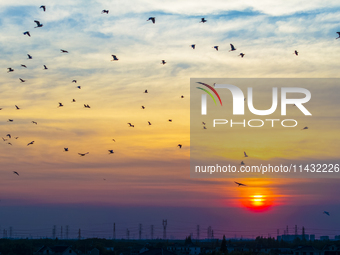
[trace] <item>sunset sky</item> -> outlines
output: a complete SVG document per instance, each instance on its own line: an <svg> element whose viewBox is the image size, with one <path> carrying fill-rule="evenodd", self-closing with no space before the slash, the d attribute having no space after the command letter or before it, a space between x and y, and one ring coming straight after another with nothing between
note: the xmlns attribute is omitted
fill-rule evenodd
<svg viewBox="0 0 340 255"><path fill-rule="evenodd" d="M112 224L116 222L117 238L125 238L128 227L131 237L138 238L138 224L143 224L143 238L150 238L150 224L155 226L155 237L162 237L162 219L168 219L168 238L183 238L191 233L196 237L196 225L200 225L202 239L206 237L208 225L214 229L215 237L253 237L259 235L276 235L276 230L298 225L299 232L304 225L307 234L330 235L340 234L339 179L194 179L190 177L190 78L339 78L340 40L335 40L340 29L340 1L280 1L258 0L231 1L217 0L210 1L178 0L167 1L145 0L115 1L102 0L92 1L67 0L51 1L19 0L12 3L0 0L0 63L3 74L0 84L0 136L9 140L0 142L0 238L3 230L12 227L14 237L51 237L53 225L69 227L73 238L80 227L84 236L112 237ZM308 130L310 137L300 138L301 148L277 145L276 150L267 154L253 145L250 150L262 159L295 156L301 161L305 151L309 158L316 154L326 161L331 158L333 163L339 159L339 136L336 131L339 126L339 107L330 113L334 121L331 133L321 133L322 128ZM328 104L336 103L339 89L335 87ZM327 143L310 142L313 136L326 137ZM245 182L248 187L237 187L233 181ZM44 26L36 29L34 20L39 20ZM237 51L229 52L231 42L236 46ZM156 17L156 24L146 20L150 17ZM38 7L46 4L46 13ZM120 61L110 61L115 54ZM235 138L235 148L242 150ZM103 9L109 10L109 14L100 14ZM199 22L202 17L208 20L205 24ZM324 215L322 211L330 211L330 216ZM245 53L244 59L238 56L240 52ZM15 72L6 73L11 66ZM84 108L83 104L89 104L91 109ZM83 158L77 154L88 152ZM23 35L28 30L32 36ZM70 53L60 53L61 48ZM327 155L321 147L330 151ZM296 49L300 56L293 55ZM29 53L34 59L27 59ZM218 44L219 50L212 49ZM26 80L23 84L18 78Z"/></svg>

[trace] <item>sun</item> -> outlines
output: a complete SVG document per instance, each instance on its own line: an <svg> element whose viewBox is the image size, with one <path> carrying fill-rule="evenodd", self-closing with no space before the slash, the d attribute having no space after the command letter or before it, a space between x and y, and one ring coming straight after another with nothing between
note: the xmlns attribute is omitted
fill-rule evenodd
<svg viewBox="0 0 340 255"><path fill-rule="evenodd" d="M255 194L243 199L242 204L248 209L254 212L263 212L269 210L273 204L271 199L268 197L264 195L260 194Z"/></svg>

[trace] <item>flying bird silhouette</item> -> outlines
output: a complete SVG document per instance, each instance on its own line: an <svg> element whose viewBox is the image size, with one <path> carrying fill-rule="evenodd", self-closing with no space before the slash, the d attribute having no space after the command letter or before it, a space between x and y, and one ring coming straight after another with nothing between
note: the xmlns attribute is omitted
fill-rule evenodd
<svg viewBox="0 0 340 255"><path fill-rule="evenodd" d="M67 152L70 150L68 148L64 148L64 151Z"/></svg>
<svg viewBox="0 0 340 255"><path fill-rule="evenodd" d="M27 146L35 144L34 143L34 141L31 141L31 142L27 144Z"/></svg>
<svg viewBox="0 0 340 255"><path fill-rule="evenodd" d="M47 6L43 5L39 7L42 8L44 12L46 11L46 7Z"/></svg>
<svg viewBox="0 0 340 255"><path fill-rule="evenodd" d="M144 93L148 93L148 90L145 90Z"/></svg>
<svg viewBox="0 0 340 255"><path fill-rule="evenodd" d="M30 38L31 36L29 31L25 31L24 33L23 31L23 35L28 35Z"/></svg>
<svg viewBox="0 0 340 255"><path fill-rule="evenodd" d="M203 19L202 17L200 23L204 23L208 21L203 17Z"/></svg>
<svg viewBox="0 0 340 255"><path fill-rule="evenodd" d="M193 48L191 49L195 49L195 44L194 44L190 46Z"/></svg>
<svg viewBox="0 0 340 255"><path fill-rule="evenodd" d="M76 100L74 99L72 99L72 102L76 102Z"/></svg>
<svg viewBox="0 0 340 255"><path fill-rule="evenodd" d="M298 56L298 53L296 49L293 54L296 54L294 55Z"/></svg>
<svg viewBox="0 0 340 255"><path fill-rule="evenodd" d="M203 126L203 129L207 129L206 126Z"/></svg>
<svg viewBox="0 0 340 255"><path fill-rule="evenodd" d="M109 152L109 154L113 154L114 153L113 150L108 150Z"/></svg>
<svg viewBox="0 0 340 255"><path fill-rule="evenodd" d="M177 145L181 150L182 146L181 144L180 144Z"/></svg>
<svg viewBox="0 0 340 255"><path fill-rule="evenodd" d="M64 106L60 101L58 107L63 107Z"/></svg>
<svg viewBox="0 0 340 255"><path fill-rule="evenodd" d="M323 214L325 214L329 216L330 216L330 213L326 211L324 211Z"/></svg>
<svg viewBox="0 0 340 255"><path fill-rule="evenodd" d="M15 70L11 68L11 67L6 69L8 69L8 72L6 73L12 72Z"/></svg>
<svg viewBox="0 0 340 255"><path fill-rule="evenodd" d="M78 89L81 89L81 86L77 86Z"/></svg>
<svg viewBox="0 0 340 255"><path fill-rule="evenodd" d="M172 122L172 119L167 120L170 122Z"/></svg>
<svg viewBox="0 0 340 255"><path fill-rule="evenodd" d="M8 119L8 122L13 122L13 119Z"/></svg>
<svg viewBox="0 0 340 255"><path fill-rule="evenodd" d="M84 155L89 154L89 152L85 153L77 153L81 156L86 156Z"/></svg>
<svg viewBox="0 0 340 255"><path fill-rule="evenodd" d="M113 59L113 60L110 61L118 61L119 59L115 56L117 55L112 55Z"/></svg>
<svg viewBox="0 0 340 255"><path fill-rule="evenodd" d="M10 139L11 137L11 135L9 134L5 135L8 136Z"/></svg>
<svg viewBox="0 0 340 255"><path fill-rule="evenodd" d="M147 122L149 123L147 124L152 125L150 121Z"/></svg>
<svg viewBox="0 0 340 255"><path fill-rule="evenodd" d="M84 104L84 107L87 108L91 108L88 104Z"/></svg>
<svg viewBox="0 0 340 255"><path fill-rule="evenodd" d="M237 182L233 182L239 186L237 187L243 186L247 186L247 185Z"/></svg>
<svg viewBox="0 0 340 255"><path fill-rule="evenodd" d="M42 27L44 25L42 24L37 20L34 20L34 22L38 25L34 28Z"/></svg>
<svg viewBox="0 0 340 255"><path fill-rule="evenodd" d="M21 78L18 79L22 82L25 82L27 80L24 80Z"/></svg>
<svg viewBox="0 0 340 255"><path fill-rule="evenodd" d="M22 64L21 66L25 68L27 68L27 66Z"/></svg>
<svg viewBox="0 0 340 255"><path fill-rule="evenodd" d="M147 21L151 20L154 25L155 23L155 17L149 17L149 19Z"/></svg>
<svg viewBox="0 0 340 255"><path fill-rule="evenodd" d="M162 65L166 64L165 59L164 61L163 59L161 64L164 64Z"/></svg>
<svg viewBox="0 0 340 255"><path fill-rule="evenodd" d="M201 123L204 125L206 125L206 123L204 122Z"/></svg>
<svg viewBox="0 0 340 255"><path fill-rule="evenodd" d="M116 142L115 139L112 139L112 141Z"/></svg>
<svg viewBox="0 0 340 255"><path fill-rule="evenodd" d="M13 144L9 142L6 144L11 145Z"/></svg>
<svg viewBox="0 0 340 255"><path fill-rule="evenodd" d="M60 48L61 53L70 53L68 51L61 49Z"/></svg>
<svg viewBox="0 0 340 255"><path fill-rule="evenodd" d="M244 157L248 157L248 156L244 150Z"/></svg>
<svg viewBox="0 0 340 255"><path fill-rule="evenodd" d="M245 165L246 164L242 161L241 160L241 165Z"/></svg>
<svg viewBox="0 0 340 255"><path fill-rule="evenodd" d="M77 80L72 80L72 83L77 83Z"/></svg>
<svg viewBox="0 0 340 255"><path fill-rule="evenodd" d="M302 129L300 130L305 130L309 128L307 126Z"/></svg>
<svg viewBox="0 0 340 255"><path fill-rule="evenodd" d="M126 123L130 126L128 127L133 127L135 126L130 123Z"/></svg>
<svg viewBox="0 0 340 255"><path fill-rule="evenodd" d="M239 56L241 56L242 59L245 55L244 53L240 53Z"/></svg>
<svg viewBox="0 0 340 255"><path fill-rule="evenodd" d="M28 55L27 53L28 59L32 59L32 57L29 53Z"/></svg>
<svg viewBox="0 0 340 255"><path fill-rule="evenodd" d="M235 51L237 49L232 45L234 44L230 44L231 48L232 49L228 51L230 52L231 51Z"/></svg>
<svg viewBox="0 0 340 255"><path fill-rule="evenodd" d="M37 125L37 122L36 121L32 121L32 123Z"/></svg>
<svg viewBox="0 0 340 255"><path fill-rule="evenodd" d="M46 65L42 65L44 66L44 70L47 70L48 69Z"/></svg>
<svg viewBox="0 0 340 255"><path fill-rule="evenodd" d="M181 97L182 98L184 98L183 94Z"/></svg>
<svg viewBox="0 0 340 255"><path fill-rule="evenodd" d="M6 139L2 137L3 141L7 141L9 139Z"/></svg>
<svg viewBox="0 0 340 255"><path fill-rule="evenodd" d="M13 171L13 173L19 176L19 173L17 171Z"/></svg>
<svg viewBox="0 0 340 255"><path fill-rule="evenodd" d="M101 14L105 13L108 14L109 12L109 10L102 10Z"/></svg>
<svg viewBox="0 0 340 255"><path fill-rule="evenodd" d="M145 106L141 106L142 109L145 109Z"/></svg>
<svg viewBox="0 0 340 255"><path fill-rule="evenodd" d="M20 109L16 104L15 106L18 111Z"/></svg>
<svg viewBox="0 0 340 255"><path fill-rule="evenodd" d="M215 50L218 51L218 47L220 46L214 46L213 48L217 49Z"/></svg>

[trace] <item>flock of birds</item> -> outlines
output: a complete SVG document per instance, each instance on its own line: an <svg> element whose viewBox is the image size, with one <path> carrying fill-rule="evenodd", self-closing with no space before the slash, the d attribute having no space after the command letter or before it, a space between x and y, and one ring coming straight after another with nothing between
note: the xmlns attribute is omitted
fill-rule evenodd
<svg viewBox="0 0 340 255"><path fill-rule="evenodd" d="M7 144L11 145L13 144L7 140L12 138L11 134L7 134L7 138L2 137L3 141L7 142ZM37 25L33 28L40 28L44 25L38 20L33 20ZM156 22L156 17L150 17L146 21L151 21L154 25ZM230 44L230 48L229 52L237 50L233 44ZM30 31L24 31L23 35L31 37ZM116 55L112 55L112 61L117 61L119 60ZM89 152L84 153L78 153L79 156L83 157L89 154ZM70 53L66 50L60 48L60 52L65 54ZM39 7L46 13L46 7L47 6L43 5ZM12 67L9 67L7 72L10 73L15 71ZM102 10L101 14L109 14L109 10ZM189 46L194 50L196 49L196 43ZM200 23L205 23L208 21L202 17ZM242 183L235 182L239 186L248 186ZM64 107L63 103L59 102L57 107ZM207 129L206 127L206 123L202 121L203 129ZM219 49L218 45L211 47L218 51ZM245 54L241 52L238 56L244 58ZM89 104L84 104L84 108L91 108ZM126 123L134 129L135 125L131 123ZM27 144L27 146L35 144L33 140ZM164 65L167 63L165 60L161 60L161 64ZM20 82L26 82L26 79L19 78ZM109 154L113 154L114 150L108 149ZM296 49L293 54L297 55L298 57L299 53ZM64 147L64 152L68 152L69 148ZM34 58L29 54L27 54L28 59ZM48 70L48 67L45 65L43 65L44 70ZM19 173L17 171L13 171L14 174L19 176ZM340 39L340 32L337 32L338 36L336 39ZM247 158L248 156L244 150L244 157ZM324 211L323 213L329 216L329 212ZM182 148L182 144L178 144L177 147ZM20 67L27 68L23 63ZM19 110L21 109L15 104L16 109ZM8 119L8 122L13 122L13 119ZM39 124L35 121L31 122L36 125ZM145 106L141 106L141 109L145 110ZM244 161L241 161L241 165L245 165ZM73 80L72 83L77 83L77 80ZM147 88L143 93L148 93ZM74 98L71 102L77 102ZM148 121L148 125L152 125L150 121ZM308 129L308 127L304 127L303 130ZM77 86L78 89L81 89L81 86ZM172 122L172 118L167 121ZM183 94L180 98L184 98ZM18 139L18 136L13 138ZM115 139L111 139L114 141L115 143Z"/></svg>

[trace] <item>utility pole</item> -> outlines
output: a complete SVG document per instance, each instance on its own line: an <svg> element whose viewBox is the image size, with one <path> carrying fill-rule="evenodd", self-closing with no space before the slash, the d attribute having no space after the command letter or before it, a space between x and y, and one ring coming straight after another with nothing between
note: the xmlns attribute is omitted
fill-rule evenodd
<svg viewBox="0 0 340 255"><path fill-rule="evenodd" d="M81 229L79 227L78 234L78 240L81 240Z"/></svg>
<svg viewBox="0 0 340 255"><path fill-rule="evenodd" d="M163 240L166 240L166 233L167 223L167 219L165 220L163 220Z"/></svg>
<svg viewBox="0 0 340 255"><path fill-rule="evenodd" d="M60 239L63 239L63 227L61 225L61 232Z"/></svg>
<svg viewBox="0 0 340 255"><path fill-rule="evenodd" d="M201 226L197 225L197 240L199 240L200 236L200 227Z"/></svg>
<svg viewBox="0 0 340 255"><path fill-rule="evenodd" d="M116 232L115 227L115 223L113 223L113 238L115 241L116 237Z"/></svg>
<svg viewBox="0 0 340 255"><path fill-rule="evenodd" d="M154 232L154 225L151 225L151 240L153 240Z"/></svg>
<svg viewBox="0 0 340 255"><path fill-rule="evenodd" d="M9 229L9 238L12 239L13 235L13 229L11 226Z"/></svg>
<svg viewBox="0 0 340 255"><path fill-rule="evenodd" d="M295 225L295 238L296 238L298 234L297 229L297 225Z"/></svg>
<svg viewBox="0 0 340 255"><path fill-rule="evenodd" d="M286 229L286 234L289 235L288 226L287 224Z"/></svg>
<svg viewBox="0 0 340 255"><path fill-rule="evenodd" d="M129 238L130 232L128 228L126 232L127 240L129 240Z"/></svg>

